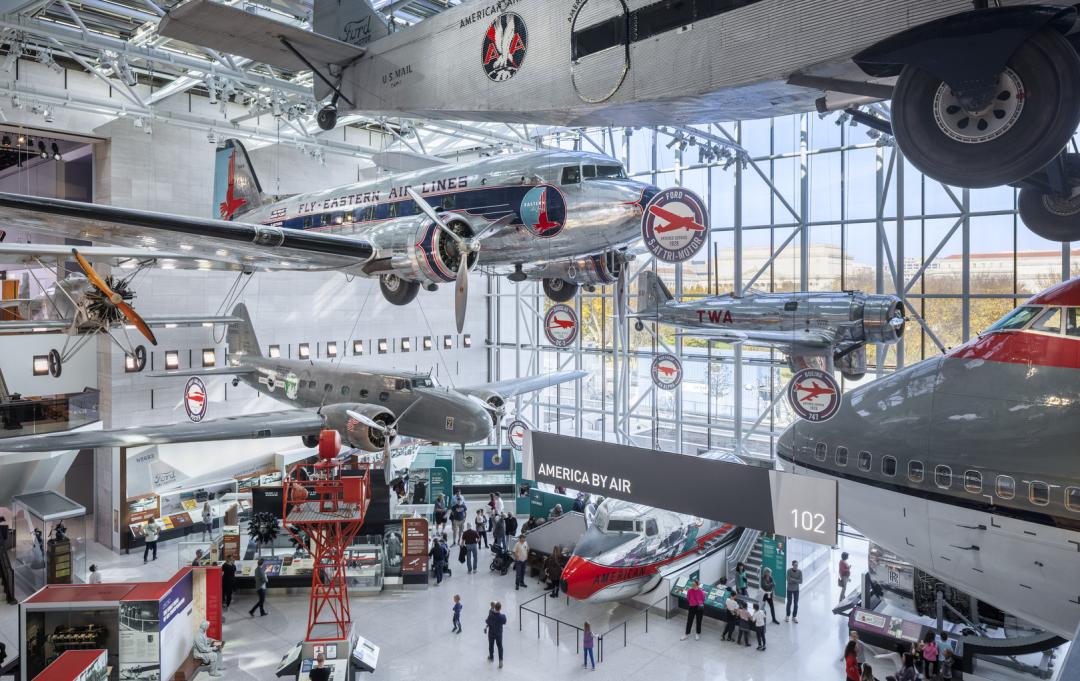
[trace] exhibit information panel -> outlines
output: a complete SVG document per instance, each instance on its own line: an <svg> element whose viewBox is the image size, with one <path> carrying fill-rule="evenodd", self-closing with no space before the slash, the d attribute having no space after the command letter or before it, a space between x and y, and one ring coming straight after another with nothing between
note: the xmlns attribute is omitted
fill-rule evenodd
<svg viewBox="0 0 1080 681"><path fill-rule="evenodd" d="M428 527L427 520L423 518L405 518L402 520L403 546L402 572L408 574L426 574L428 569Z"/></svg>
<svg viewBox="0 0 1080 681"><path fill-rule="evenodd" d="M836 544L838 511L837 484L835 480L794 474L747 465L535 431L530 431L526 439L523 472L526 477L554 485L742 526L762 531L829 545Z"/></svg>

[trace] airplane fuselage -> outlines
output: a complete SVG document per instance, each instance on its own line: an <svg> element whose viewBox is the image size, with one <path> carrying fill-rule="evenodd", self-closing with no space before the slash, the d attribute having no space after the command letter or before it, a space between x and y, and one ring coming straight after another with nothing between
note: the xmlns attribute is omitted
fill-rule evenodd
<svg viewBox="0 0 1080 681"><path fill-rule="evenodd" d="M1072 637L1080 618L1077 577L1080 573L1080 466L1074 452L1080 433L1080 337L1059 327L1052 332L1031 329L991 331L942 356L924 361L846 393L840 409L832 419L821 423L796 422L780 437L777 456L801 470L840 479L840 517L878 543L930 573L998 607L1063 636ZM1039 307L1038 314L1058 309L1059 316L1078 314L1078 307L1055 308L1064 299L1035 297L1026 307Z"/></svg>

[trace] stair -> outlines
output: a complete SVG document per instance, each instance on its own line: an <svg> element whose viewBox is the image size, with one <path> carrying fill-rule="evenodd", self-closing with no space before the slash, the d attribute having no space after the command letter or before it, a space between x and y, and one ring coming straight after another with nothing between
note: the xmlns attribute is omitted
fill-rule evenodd
<svg viewBox="0 0 1080 681"><path fill-rule="evenodd" d="M760 579L762 564L762 553L761 538L759 537L745 561L747 568L747 578L748 586L753 589L758 589L760 586Z"/></svg>

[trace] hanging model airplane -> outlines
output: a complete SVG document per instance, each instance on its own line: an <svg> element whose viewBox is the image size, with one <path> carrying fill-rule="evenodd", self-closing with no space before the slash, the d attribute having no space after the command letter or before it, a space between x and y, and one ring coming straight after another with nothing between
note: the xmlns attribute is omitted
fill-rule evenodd
<svg viewBox="0 0 1080 681"><path fill-rule="evenodd" d="M456 320L459 331L463 328L470 271L476 267L510 276L510 280L542 279L544 292L555 301L570 301L580 287L616 283L625 270L627 246L641 238L641 218L658 188L628 179L620 162L598 154L552 150L493 157L462 163L442 165L372 181L277 200L263 193L241 143L229 139L225 147L227 174L220 182L217 210L222 219L201 219L54 199L0 193L0 216L5 224L38 232L139 249L139 258L178 268L257 270L332 270L379 278L381 293L391 304L404 305L415 299L421 287L433 291L438 285L454 283ZM0 242L0 258L12 247Z"/></svg>
<svg viewBox="0 0 1080 681"><path fill-rule="evenodd" d="M43 246L23 244L0 244L0 262L43 267L50 260L61 266L68 256L77 263L84 274L69 276L44 289L38 297L0 302L0 306L17 319L0 320L0 333L42 333L63 332L67 336L61 349L51 349L48 354L48 371L54 378L61 375L64 362L71 358L92 338L105 333L131 359L134 371L143 371L147 358L145 346L136 343L127 333L128 326L136 330L154 346L158 343L151 327L208 326L240 320L233 317L188 315L141 317L133 308L131 302L135 296L132 281L146 266L141 264L121 277L102 276L94 270L86 256L107 262L130 262L144 257L142 253L127 249L100 248L90 247L81 250L66 246Z"/></svg>
<svg viewBox="0 0 1080 681"><path fill-rule="evenodd" d="M1074 279L1037 294L968 343L846 392L835 416L823 422L796 421L778 440L777 456L797 471L838 479L840 518L875 542L924 571L988 603L1065 638L1073 638L1080 620L1080 474L1075 448L1080 437L1080 279Z"/></svg>
<svg viewBox="0 0 1080 681"><path fill-rule="evenodd" d="M1019 206L1024 222L1040 236L1061 241L1080 240L1080 155L1064 153L1080 121L1080 65L1077 8L1070 4L977 0L869 0L820 3L791 0L657 0L633 3L610 0L477 0L462 3L393 34L367 1L315 0L311 32L211 0L192 0L173 7L159 23L161 35L294 71L310 69L315 75L315 98L331 100L317 117L324 130L335 127L339 108L368 114L567 125L668 125L769 117L805 111L847 109L867 124L893 134L906 159L931 178L958 187L984 187L1011 184L1021 187ZM859 105L891 99L891 122L857 109Z"/></svg>
<svg viewBox="0 0 1080 681"><path fill-rule="evenodd" d="M640 273L636 312L627 316L636 318L635 328L642 330L646 321L677 327L680 335L734 343L744 343L775 348L785 353L793 370L812 367L830 371L837 369L854 381L862 378L866 371L866 343L896 344L902 337L905 325L902 301L892 295L870 295L859 292L831 292L755 293L737 297L731 294L677 302L658 276L650 271Z"/></svg>
<svg viewBox="0 0 1080 681"><path fill-rule="evenodd" d="M195 422L135 426L125 429L58 433L0 439L0 452L38 452L113 446L117 447L219 440L301 436L308 447L316 447L319 433L325 429L337 430L344 444L370 452L382 451L389 468L389 450L398 434L421 440L464 444L484 440L501 421L508 398L582 378L587 372L569 371L455 389L437 386L429 374L367 372L328 363L264 357L244 305L238 304L231 315L242 320L231 325L227 335L229 366L162 372L153 376L234 375L233 385L243 382L260 392L291 406L284 410Z"/></svg>

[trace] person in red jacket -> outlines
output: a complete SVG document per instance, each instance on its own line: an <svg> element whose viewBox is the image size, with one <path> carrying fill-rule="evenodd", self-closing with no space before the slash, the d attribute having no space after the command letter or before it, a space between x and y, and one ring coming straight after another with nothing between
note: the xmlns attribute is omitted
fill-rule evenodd
<svg viewBox="0 0 1080 681"><path fill-rule="evenodd" d="M686 624L685 633L681 640L686 640L690 635L693 623L696 621L696 632L694 637L697 641L700 637L703 614L703 609L705 598L705 593L700 587L698 580L693 580L687 592L688 610L688 615Z"/></svg>
<svg viewBox="0 0 1080 681"><path fill-rule="evenodd" d="M860 666L857 659L856 644L855 640L849 640L845 648L844 654L845 672L845 681L861 681L861 673Z"/></svg>

